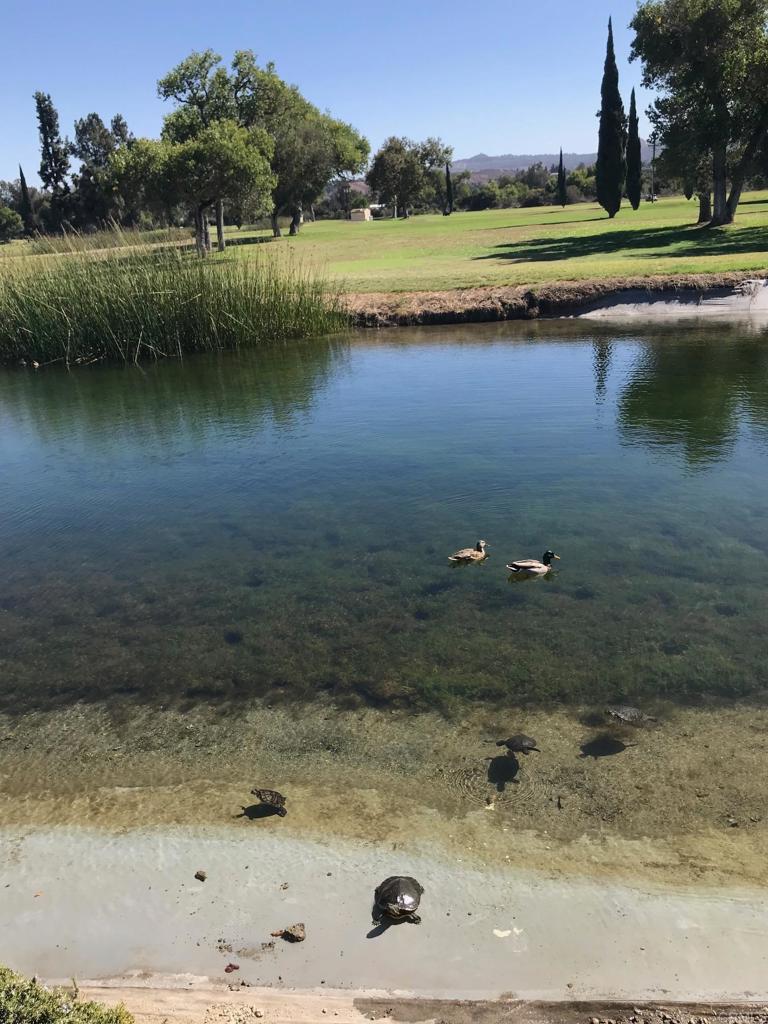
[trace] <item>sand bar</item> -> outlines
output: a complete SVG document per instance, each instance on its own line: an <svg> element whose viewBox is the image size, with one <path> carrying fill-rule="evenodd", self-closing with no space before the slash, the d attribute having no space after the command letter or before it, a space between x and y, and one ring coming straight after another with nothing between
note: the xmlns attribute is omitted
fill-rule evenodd
<svg viewBox="0 0 768 1024"><path fill-rule="evenodd" d="M410 995L463 999L648 999L733 1001L768 998L768 893L759 890L718 893L635 888L617 884L548 878L528 870L483 871L401 844L367 845L336 841L327 844L254 832L241 839L224 830L184 829L113 832L71 829L4 831L0 845L0 958L22 972L52 979L168 976L293 989L367 989ZM401 925L371 939L370 904L374 884L391 873L413 873L425 886L422 926ZM270 932L299 921L306 923L307 940L299 945L272 939ZM205 883L194 880L199 868L208 873ZM228 963L240 968L225 974Z"/></svg>

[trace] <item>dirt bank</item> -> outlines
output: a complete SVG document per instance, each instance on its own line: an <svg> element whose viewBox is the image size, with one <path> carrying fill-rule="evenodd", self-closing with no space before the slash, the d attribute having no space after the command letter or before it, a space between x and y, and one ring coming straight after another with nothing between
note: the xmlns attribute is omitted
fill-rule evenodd
<svg viewBox="0 0 768 1024"><path fill-rule="evenodd" d="M186 988L125 986L116 981L106 986L80 988L80 998L103 1002L111 1006L121 1002L135 1015L137 1024L251 1024L258 1019L285 1024L303 1024L332 1021L336 1024L356 1024L363 1021L384 1020L409 1024L438 1021L445 1024L590 1024L596 1020L599 1024L768 1024L768 1010L758 1004L730 1005L669 1004L660 1006L608 1003L565 1002L561 1003L529 1002L511 998L494 1001L418 1000L399 997L382 998L379 994L368 992L278 992L268 989L240 988L236 991L188 983Z"/></svg>
<svg viewBox="0 0 768 1024"><path fill-rule="evenodd" d="M623 302L636 306L643 301L651 305L660 301L684 306L699 305L702 301L741 297L748 308L752 289L744 283L755 281L759 276L752 272L663 276L646 278L611 278L573 282L557 282L533 288L518 286L460 289L432 292L352 294L346 299L356 326L380 328L384 327L488 322L578 315Z"/></svg>

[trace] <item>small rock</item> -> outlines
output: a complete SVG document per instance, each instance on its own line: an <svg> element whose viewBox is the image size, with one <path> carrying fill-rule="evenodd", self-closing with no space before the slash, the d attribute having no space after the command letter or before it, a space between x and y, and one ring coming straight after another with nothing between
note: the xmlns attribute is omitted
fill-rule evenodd
<svg viewBox="0 0 768 1024"><path fill-rule="evenodd" d="M728 826L733 828L739 826L739 823L737 819L731 816L730 815L727 819Z"/></svg>
<svg viewBox="0 0 768 1024"><path fill-rule="evenodd" d="M286 882L285 882L281 884L280 889L284 891L288 889L290 885Z"/></svg>
<svg viewBox="0 0 768 1024"><path fill-rule="evenodd" d="M207 878L207 873L203 870L198 870L193 877L200 882L205 882Z"/></svg>
<svg viewBox="0 0 768 1024"><path fill-rule="evenodd" d="M240 969L239 965L234 964L229 962L224 969L225 973L231 973Z"/></svg>
<svg viewBox="0 0 768 1024"><path fill-rule="evenodd" d="M590 1020L589 1024L600 1024L599 1018L595 1017L591 1017Z"/></svg>
<svg viewBox="0 0 768 1024"><path fill-rule="evenodd" d="M257 1008L254 1012L256 1017L258 1018L262 1018L263 1016L263 1011Z"/></svg>
<svg viewBox="0 0 768 1024"><path fill-rule="evenodd" d="M271 932L272 937L280 937L289 942L303 942L306 938L306 929L304 923L298 923L285 928Z"/></svg>

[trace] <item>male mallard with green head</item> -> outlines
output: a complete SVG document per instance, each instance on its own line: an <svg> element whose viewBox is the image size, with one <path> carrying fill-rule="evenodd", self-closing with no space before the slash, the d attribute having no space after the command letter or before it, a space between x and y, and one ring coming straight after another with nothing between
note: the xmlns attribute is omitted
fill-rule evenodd
<svg viewBox="0 0 768 1024"><path fill-rule="evenodd" d="M561 557L550 550L547 550L542 557L541 561L533 559L522 559L508 563L506 567L511 573L523 575L536 576L543 576L550 572L553 567L552 564L553 560L559 560Z"/></svg>

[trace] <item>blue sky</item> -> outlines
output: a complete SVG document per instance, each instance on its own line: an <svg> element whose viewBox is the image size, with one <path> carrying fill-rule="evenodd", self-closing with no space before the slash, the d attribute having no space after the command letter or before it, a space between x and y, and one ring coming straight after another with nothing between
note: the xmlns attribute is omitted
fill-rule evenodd
<svg viewBox="0 0 768 1024"><path fill-rule="evenodd" d="M360 128L376 148L391 133L419 138L437 134L454 147L456 157L485 153L574 151L589 152L596 148L596 117L608 15L613 16L622 91L628 107L630 87L639 87L640 68L627 62L631 34L626 27L636 7L635 0L537 0L406 0L341 2L337 0L159 0L80 0L76 2L3 0L2 11L3 58L0 65L0 178L16 177L20 161L30 181L36 178L39 155L32 93L38 89L51 93L65 132L71 135L74 119L95 110L106 120L119 110L137 135L157 135L166 106L156 96L156 80L193 49L213 48L227 58L237 48L253 48L261 61L274 60L281 76L298 85L310 100ZM649 95L638 92L640 111L648 105Z"/></svg>

